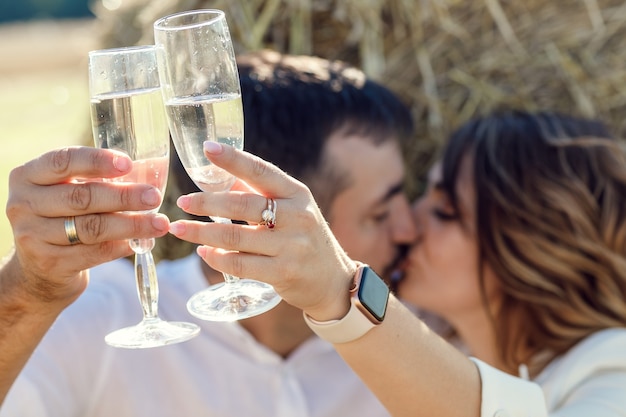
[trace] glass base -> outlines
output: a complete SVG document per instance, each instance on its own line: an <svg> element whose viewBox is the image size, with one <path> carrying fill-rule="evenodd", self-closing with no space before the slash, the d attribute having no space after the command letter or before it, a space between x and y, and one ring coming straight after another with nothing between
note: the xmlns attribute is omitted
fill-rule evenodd
<svg viewBox="0 0 626 417"><path fill-rule="evenodd" d="M113 347L133 349L158 347L186 341L196 336L199 332L200 328L195 324L183 322L168 322L158 318L145 320L136 325L120 329L112 332L105 336L105 342Z"/></svg>
<svg viewBox="0 0 626 417"><path fill-rule="evenodd" d="M255 316L263 313L275 307L282 300L271 285L250 279L240 279L232 283L223 283L217 284L197 293L189 299L187 306L188 312L201 320L230 322Z"/></svg>

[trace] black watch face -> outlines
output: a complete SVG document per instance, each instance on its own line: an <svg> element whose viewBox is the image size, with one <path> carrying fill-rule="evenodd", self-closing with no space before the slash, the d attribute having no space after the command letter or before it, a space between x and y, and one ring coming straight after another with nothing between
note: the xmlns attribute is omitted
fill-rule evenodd
<svg viewBox="0 0 626 417"><path fill-rule="evenodd" d="M382 321L385 315L389 294L389 289L386 283L372 270L368 267L364 268L358 292L358 297L361 303L378 321Z"/></svg>

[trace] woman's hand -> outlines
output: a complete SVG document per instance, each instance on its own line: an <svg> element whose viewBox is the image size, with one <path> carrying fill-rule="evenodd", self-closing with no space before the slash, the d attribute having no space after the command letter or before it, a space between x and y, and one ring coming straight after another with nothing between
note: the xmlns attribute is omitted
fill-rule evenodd
<svg viewBox="0 0 626 417"><path fill-rule="evenodd" d="M178 203L180 208L191 214L202 216L215 216L246 221L249 225L207 223L183 220L170 224L170 231L179 238L204 245L197 251L211 267L232 275L264 281L272 285L285 301L305 311L312 317L319 320L337 319L345 315L349 307L348 291L357 266L344 252L332 234L308 188L273 165L251 154L212 142L206 142L205 153L214 164L227 170L241 180L233 189L237 191L192 194L180 197ZM270 228L262 224L262 212L267 209L269 197L276 203L275 227Z"/></svg>
<svg viewBox="0 0 626 417"><path fill-rule="evenodd" d="M132 165L128 156L111 150L102 150L86 147L72 147L49 152L13 170L9 179L9 195L6 212L12 227L15 243L14 253L4 266L0 282L0 287L5 293L12 290L29 301L42 302L59 302L64 307L82 293L88 281L87 269L101 263L131 254L127 239L135 237L157 237L167 233L169 222L164 215L131 213L127 212L152 209L159 206L161 199L159 191L151 186L126 183L103 182L102 178L111 178L124 175L131 171ZM70 243L72 218L79 242Z"/></svg>

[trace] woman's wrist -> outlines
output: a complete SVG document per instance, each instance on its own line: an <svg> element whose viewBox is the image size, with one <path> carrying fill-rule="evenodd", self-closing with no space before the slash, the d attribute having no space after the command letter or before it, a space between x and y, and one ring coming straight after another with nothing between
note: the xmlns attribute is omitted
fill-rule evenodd
<svg viewBox="0 0 626 417"><path fill-rule="evenodd" d="M350 260L346 262L342 272L332 281L335 285L329 291L328 301L320 305L313 309L307 309L304 312L308 317L316 321L322 322L334 320L338 320L346 316L351 307L350 298L350 290L354 282L354 277L360 263Z"/></svg>
<svg viewBox="0 0 626 417"><path fill-rule="evenodd" d="M304 313L304 319L308 326L321 338L335 344L346 343L358 339L383 322L386 312L390 291L388 285L368 266L361 263L352 279L352 284L349 290L350 307L346 314L342 314L339 319L317 320Z"/></svg>

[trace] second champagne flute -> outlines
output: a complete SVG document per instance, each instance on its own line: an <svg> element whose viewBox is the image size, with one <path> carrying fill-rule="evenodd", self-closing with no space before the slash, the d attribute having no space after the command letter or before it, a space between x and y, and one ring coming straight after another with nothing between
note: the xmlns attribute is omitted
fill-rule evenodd
<svg viewBox="0 0 626 417"><path fill-rule="evenodd" d="M162 89L170 128L175 146L182 163L190 177L201 190L207 192L226 191L234 184L235 178L229 173L214 165L204 156L203 144L206 140L226 143L239 149L243 149L243 113L239 80L235 57L229 32L224 13L219 10L195 10L163 17L155 22L154 27ZM198 318L216 321L231 321L258 315L276 306L281 299L270 285L254 280L242 279L224 273L225 283L215 284L191 297L187 305L189 312ZM213 217L213 221L225 223L231 220Z"/></svg>
<svg viewBox="0 0 626 417"><path fill-rule="evenodd" d="M132 171L125 176L111 180L151 184L164 193L167 181L169 162L169 133L159 83L154 46L144 46L91 51L89 55L89 78L93 134L96 147L119 150L129 155L133 162ZM135 254L135 270L138 294L143 311L143 320L137 325L117 330L107 335L104 340L112 346L127 348L147 348L185 341L199 334L199 327L191 323L162 321L158 315L158 284L155 265L151 252L156 240L152 239L132 239L128 241Z"/></svg>

